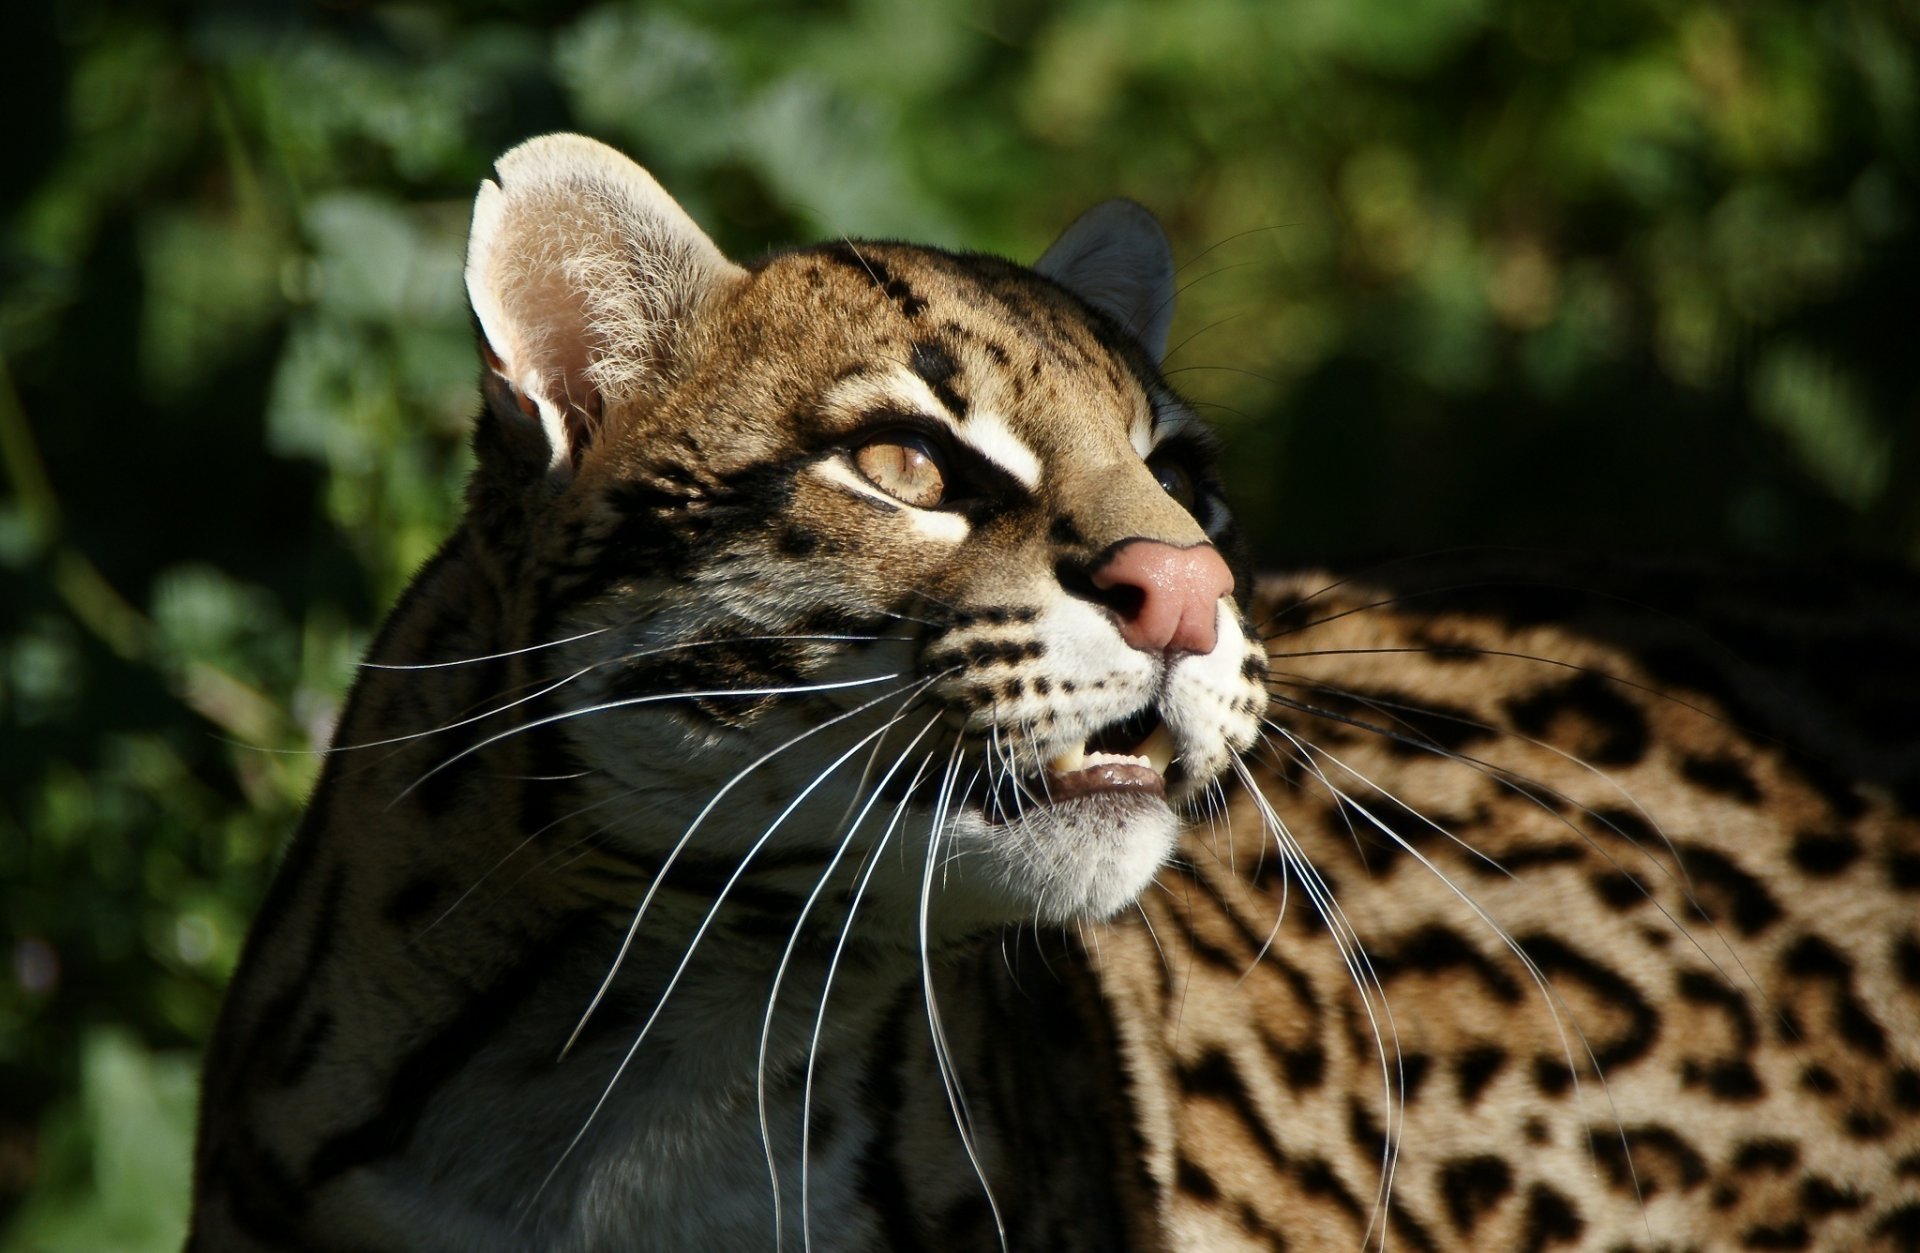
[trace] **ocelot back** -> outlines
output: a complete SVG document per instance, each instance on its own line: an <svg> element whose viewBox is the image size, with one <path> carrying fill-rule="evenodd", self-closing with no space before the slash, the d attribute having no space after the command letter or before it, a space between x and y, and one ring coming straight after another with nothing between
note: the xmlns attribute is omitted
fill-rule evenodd
<svg viewBox="0 0 1920 1253"><path fill-rule="evenodd" d="M734 266L631 161L587 139L555 135L508 152L478 197L466 266L485 391L466 519L393 612L350 699L312 804L252 932L207 1063L193 1250L1920 1248L1920 792L1920 592L1897 574L1868 585L1476 558L1251 581L1217 484L1208 436L1155 372L1172 309L1170 249L1144 209L1112 202L1082 216L1034 266L891 243L840 242Z"/></svg>

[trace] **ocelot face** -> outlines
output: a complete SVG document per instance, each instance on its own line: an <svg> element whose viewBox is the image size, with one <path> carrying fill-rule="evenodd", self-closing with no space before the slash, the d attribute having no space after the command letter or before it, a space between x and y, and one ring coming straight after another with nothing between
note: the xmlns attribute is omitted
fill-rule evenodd
<svg viewBox="0 0 1920 1253"><path fill-rule="evenodd" d="M604 332L623 310L596 307L578 322L600 336L562 391L595 399L550 416L475 300L514 404L494 408L544 419L555 442L572 436L543 532L550 567L569 572L541 593L564 608L546 622L585 716L567 722L577 756L659 818L617 828L656 855L685 838L701 855L794 866L801 882L838 854L849 870L878 845L873 894L890 900L924 895L936 928L1107 916L1133 900L1171 850L1182 820L1203 810L1208 788L1255 739L1265 704L1263 646L1242 618L1230 516L1218 492L1209 438L1154 372L1171 293L1164 240L1137 206L1107 205L1081 221L1031 270L1002 261L895 245L843 243L779 256L748 272L725 267L671 319L670 339ZM546 247L579 274L598 236L585 229Z"/></svg>

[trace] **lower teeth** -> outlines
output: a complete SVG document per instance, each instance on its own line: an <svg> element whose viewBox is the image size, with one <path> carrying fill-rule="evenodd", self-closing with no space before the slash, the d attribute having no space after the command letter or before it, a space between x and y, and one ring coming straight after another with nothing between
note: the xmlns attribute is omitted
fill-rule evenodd
<svg viewBox="0 0 1920 1253"><path fill-rule="evenodd" d="M1060 775L1070 774L1090 767L1114 765L1137 766L1151 769L1164 775L1175 757L1176 743L1164 723L1156 726L1150 735L1139 745L1136 753L1087 752L1083 743L1047 762L1047 771Z"/></svg>

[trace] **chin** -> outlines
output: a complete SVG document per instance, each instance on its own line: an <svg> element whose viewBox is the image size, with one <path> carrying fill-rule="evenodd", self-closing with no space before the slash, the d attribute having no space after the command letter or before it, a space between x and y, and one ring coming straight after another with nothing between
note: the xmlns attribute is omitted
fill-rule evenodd
<svg viewBox="0 0 1920 1253"><path fill-rule="evenodd" d="M1029 807L999 820L980 810L968 810L951 827L955 851L943 879L936 882L942 920L964 927L1105 920L1133 903L1172 853L1183 824L1162 796L1111 790Z"/></svg>

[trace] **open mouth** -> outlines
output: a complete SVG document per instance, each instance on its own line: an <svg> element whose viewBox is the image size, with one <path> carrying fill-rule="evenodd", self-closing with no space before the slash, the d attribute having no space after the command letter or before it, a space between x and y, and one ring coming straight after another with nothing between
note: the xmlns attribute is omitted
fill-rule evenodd
<svg viewBox="0 0 1920 1253"><path fill-rule="evenodd" d="M1100 793L1129 792L1164 798L1166 791L1166 776L1175 754L1175 741L1154 707L1147 706L1133 715L1100 728L1080 744L1048 761L1039 790L1047 802L1057 802Z"/></svg>

